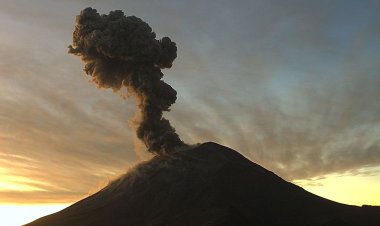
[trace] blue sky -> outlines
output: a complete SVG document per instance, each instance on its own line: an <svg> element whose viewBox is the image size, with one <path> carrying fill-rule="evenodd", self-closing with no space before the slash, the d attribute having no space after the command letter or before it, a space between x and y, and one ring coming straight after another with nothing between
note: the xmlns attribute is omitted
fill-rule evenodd
<svg viewBox="0 0 380 226"><path fill-rule="evenodd" d="M380 163L380 73L380 18L378 1L200 1L111 1L3 0L0 4L0 171L0 201L7 202L22 200L26 202L57 202L72 201L97 189L149 155L135 145L134 132L127 125L135 110L134 101L123 99L111 91L97 89L82 72L83 65L77 57L67 54L67 46L71 44L76 14L89 5L104 14L117 9L123 10L126 15L136 15L150 24L158 37L169 36L178 45L178 56L171 69L165 70L164 80L178 91L178 99L167 116L184 141L191 143L213 141L229 146L288 180L306 180L332 174L357 175L371 175L378 179Z"/></svg>

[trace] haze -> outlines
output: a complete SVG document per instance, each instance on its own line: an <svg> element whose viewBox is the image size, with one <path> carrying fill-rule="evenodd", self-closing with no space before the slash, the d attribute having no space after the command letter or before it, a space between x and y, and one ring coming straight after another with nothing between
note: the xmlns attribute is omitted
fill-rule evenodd
<svg viewBox="0 0 380 226"><path fill-rule="evenodd" d="M0 6L0 202L4 204L28 204L71 203L95 191L136 163L151 156L145 150L135 148L136 138L128 123L135 110L135 103L131 100L124 100L108 90L97 90L84 74L80 60L67 53L67 46L71 43L74 19L81 9L91 6L103 14L116 9L122 10L128 15L136 15L150 24L159 37L168 36L178 45L178 56L170 70L163 70L165 81L178 91L177 102L171 107L172 111L165 115L186 143L216 142L233 148L252 160L311 191L339 202L358 205L367 204L380 205L380 120L380 74L380 20L379 16L380 4L376 1L247 1L141 1L103 1L13 0L2 0Z"/></svg>

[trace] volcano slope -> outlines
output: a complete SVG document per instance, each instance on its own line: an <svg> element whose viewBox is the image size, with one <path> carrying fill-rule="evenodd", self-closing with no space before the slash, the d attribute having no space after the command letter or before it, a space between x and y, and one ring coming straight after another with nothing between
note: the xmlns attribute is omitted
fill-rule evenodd
<svg viewBox="0 0 380 226"><path fill-rule="evenodd" d="M184 151L180 151L166 155L161 155L141 164L97 193L88 197L57 213L43 217L26 226L218 226L328 226L380 226L380 207L361 207L345 205L328 200L312 194L293 184L285 181L273 173L250 161L232 149L210 142Z"/></svg>

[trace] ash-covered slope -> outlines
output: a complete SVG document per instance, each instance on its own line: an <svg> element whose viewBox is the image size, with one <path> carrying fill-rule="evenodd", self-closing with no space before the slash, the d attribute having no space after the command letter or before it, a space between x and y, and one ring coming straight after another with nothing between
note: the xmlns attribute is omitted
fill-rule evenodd
<svg viewBox="0 0 380 226"><path fill-rule="evenodd" d="M109 185L97 193L57 213L39 219L27 225L32 226L217 226L227 225L232 226L286 226L329 225L333 226L350 225L373 226L380 225L380 210L375 207L358 207L345 205L330 201L312 194L295 185L285 181L271 172L245 158L236 151L214 143L205 143L195 148L157 157L149 161L141 164L132 171Z"/></svg>

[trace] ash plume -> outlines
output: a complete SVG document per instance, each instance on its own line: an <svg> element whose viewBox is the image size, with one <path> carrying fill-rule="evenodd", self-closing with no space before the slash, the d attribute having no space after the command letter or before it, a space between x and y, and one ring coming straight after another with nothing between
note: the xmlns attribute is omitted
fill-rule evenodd
<svg viewBox="0 0 380 226"><path fill-rule="evenodd" d="M125 16L121 10L112 11L107 15L100 15L96 9L86 8L76 18L76 24L73 36L73 44L69 46L69 53L80 56L85 64L84 70L100 88L110 88L117 92L123 87L127 88L128 93L136 97L140 111L140 115L136 132L138 138L143 141L149 151L158 154L167 153L178 147L185 145L167 119L163 118L163 111L169 111L170 106L176 101L176 91L169 85L160 79L164 76L160 69L170 68L177 55L177 45L167 37L157 40L156 35L148 24L136 16Z"/></svg>

